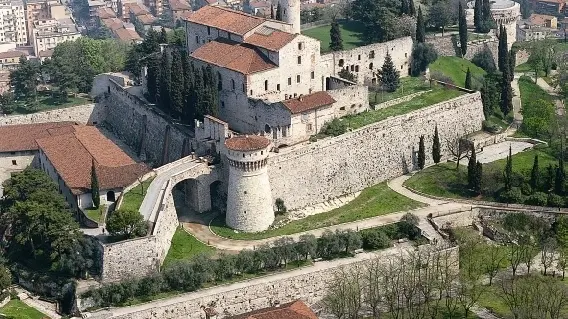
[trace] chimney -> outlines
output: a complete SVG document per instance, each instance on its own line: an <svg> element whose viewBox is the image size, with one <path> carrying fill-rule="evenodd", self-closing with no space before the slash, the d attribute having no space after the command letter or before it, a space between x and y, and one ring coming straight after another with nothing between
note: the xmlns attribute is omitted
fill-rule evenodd
<svg viewBox="0 0 568 319"><path fill-rule="evenodd" d="M298 99L301 103L303 100L303 96L301 93L298 98Z"/></svg>

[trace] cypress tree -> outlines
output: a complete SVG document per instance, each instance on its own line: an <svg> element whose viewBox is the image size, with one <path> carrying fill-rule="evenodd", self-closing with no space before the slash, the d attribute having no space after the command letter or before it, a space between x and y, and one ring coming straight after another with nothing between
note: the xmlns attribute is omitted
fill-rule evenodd
<svg viewBox="0 0 568 319"><path fill-rule="evenodd" d="M507 37L506 28L502 25L501 24L499 32L498 53L498 67L501 72L505 72L505 68L509 68L508 58L509 56L507 45Z"/></svg>
<svg viewBox="0 0 568 319"><path fill-rule="evenodd" d="M334 19L331 25L330 34L330 38L331 40L330 45L330 49L333 51L339 51L343 50L343 44L342 40L341 31L338 22Z"/></svg>
<svg viewBox="0 0 568 319"><path fill-rule="evenodd" d="M171 69L170 54L167 50L163 50L162 57L160 67L160 72L159 93L160 101L158 101L159 105L164 111L169 112L171 108L171 102L170 98L171 94Z"/></svg>
<svg viewBox="0 0 568 319"><path fill-rule="evenodd" d="M184 50L182 54L183 73L184 81L183 79L184 85L183 92L184 104L182 112L182 116L183 122L188 124L192 124L195 116L194 79L194 72L195 72L193 63L190 62L189 58L189 54Z"/></svg>
<svg viewBox="0 0 568 319"><path fill-rule="evenodd" d="M416 16L416 12L414 2L414 0L409 0L409 15L412 16Z"/></svg>
<svg viewBox="0 0 568 319"><path fill-rule="evenodd" d="M512 159L512 151L510 146L509 155L507 156L507 160L505 169L504 173L505 189L507 190L511 190L512 186L512 164L513 166Z"/></svg>
<svg viewBox="0 0 568 319"><path fill-rule="evenodd" d="M482 191L482 175L483 171L482 164L478 161L475 166L475 171L474 175L472 188L475 193L479 195Z"/></svg>
<svg viewBox="0 0 568 319"><path fill-rule="evenodd" d="M482 28L484 33L486 33L490 31L492 20L490 4L490 0L482 0Z"/></svg>
<svg viewBox="0 0 568 319"><path fill-rule="evenodd" d="M471 147L471 154L469 158L467 169L467 175L468 187L472 190L474 186L476 165L477 162L475 149L473 145Z"/></svg>
<svg viewBox="0 0 568 319"><path fill-rule="evenodd" d="M395 92L398 87L399 87L400 83L400 73L394 65L392 58L388 50L385 57L385 61L381 68L378 71L378 79L386 90L389 92Z"/></svg>
<svg viewBox="0 0 568 319"><path fill-rule="evenodd" d="M275 16L274 7L272 4L270 9L271 13L270 11L270 17L271 19L275 19Z"/></svg>
<svg viewBox="0 0 568 319"><path fill-rule="evenodd" d="M465 88L471 90L472 88L472 81L470 68L468 67L466 74L465 83Z"/></svg>
<svg viewBox="0 0 568 319"><path fill-rule="evenodd" d="M159 39L161 44L165 44L168 43L167 37L167 33L164 27L162 27L161 30L160 37Z"/></svg>
<svg viewBox="0 0 568 319"><path fill-rule="evenodd" d="M482 0L475 0L474 13L474 25L476 32L480 32L481 28L481 24L483 20L482 15Z"/></svg>
<svg viewBox="0 0 568 319"><path fill-rule="evenodd" d="M459 32L460 46L460 50L463 58L467 51L467 46L468 36L467 25L465 13L462 6L462 2L460 0L459 5L458 14Z"/></svg>
<svg viewBox="0 0 568 319"><path fill-rule="evenodd" d="M94 207L97 208L100 206L100 192L99 188L98 179L95 167L95 163L94 159L92 159L91 180L91 192L93 204Z"/></svg>
<svg viewBox="0 0 568 319"><path fill-rule="evenodd" d="M174 113L178 115L181 115L184 105L184 79L185 75L181 58L181 53L177 49L172 51L171 74L175 74L174 78L177 80L171 82L171 93L170 91L171 108Z"/></svg>
<svg viewBox="0 0 568 319"><path fill-rule="evenodd" d="M408 2L409 0L401 0L401 15L409 15L409 4ZM413 0L410 0L411 1Z"/></svg>
<svg viewBox="0 0 568 319"><path fill-rule="evenodd" d="M432 151L432 155L434 163L439 163L441 159L440 146L439 134L438 131L437 126L436 124L433 140Z"/></svg>
<svg viewBox="0 0 568 319"><path fill-rule="evenodd" d="M158 58L157 54L152 54L154 55L148 57L146 61L147 73L147 80L146 84L147 84L148 95L147 97L150 102L156 103L156 97L158 86L159 81L158 81L160 74L160 62Z"/></svg>
<svg viewBox="0 0 568 319"><path fill-rule="evenodd" d="M538 159L538 155L535 155L532 170L531 169L530 185L533 192L537 191L540 184L540 172Z"/></svg>
<svg viewBox="0 0 568 319"><path fill-rule="evenodd" d="M510 78L509 72L509 68L507 66L502 74L501 89L502 87L501 95L501 99L500 108L504 116L510 113L513 108L512 101L513 96Z"/></svg>
<svg viewBox="0 0 568 319"><path fill-rule="evenodd" d="M282 8L280 2L278 2L277 6L275 19L281 21L282 21Z"/></svg>
<svg viewBox="0 0 568 319"><path fill-rule="evenodd" d="M546 178L544 187L546 191L551 191L553 188L554 184L554 180L556 172L556 168L551 164L549 164L546 171Z"/></svg>
<svg viewBox="0 0 568 319"><path fill-rule="evenodd" d="M419 147L418 152L418 156L417 161L418 159L418 165L419 169L423 169L425 166L425 154L424 135L420 136Z"/></svg>
<svg viewBox="0 0 568 319"><path fill-rule="evenodd" d="M416 28L416 42L419 43L424 43L425 41L425 23L421 8L421 6L419 6L417 19Z"/></svg>
<svg viewBox="0 0 568 319"><path fill-rule="evenodd" d="M516 53L514 49L512 49L509 52L508 61L509 67L509 71L510 79L512 82L514 75L514 71L516 63Z"/></svg>
<svg viewBox="0 0 568 319"><path fill-rule="evenodd" d="M555 191L558 195L562 195L564 193L565 187L565 174L564 167L563 152L561 152L561 153L558 166L556 170L554 185L554 189Z"/></svg>

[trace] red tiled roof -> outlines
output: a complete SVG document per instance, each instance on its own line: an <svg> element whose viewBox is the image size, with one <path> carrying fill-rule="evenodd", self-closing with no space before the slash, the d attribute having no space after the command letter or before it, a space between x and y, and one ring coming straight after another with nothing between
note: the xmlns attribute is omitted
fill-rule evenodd
<svg viewBox="0 0 568 319"><path fill-rule="evenodd" d="M135 30L128 29L122 28L123 29L118 29L114 31L115 35L121 40L125 42L130 42L142 40L142 39Z"/></svg>
<svg viewBox="0 0 568 319"><path fill-rule="evenodd" d="M294 302L293 302L274 307L270 307L239 315L227 318L230 319L318 319L314 312L304 303L299 300Z"/></svg>
<svg viewBox="0 0 568 319"><path fill-rule="evenodd" d="M543 26L547 24L547 21L551 21L556 18L556 17L548 15L535 14L531 14L531 15L528 20L532 23L534 24Z"/></svg>
<svg viewBox="0 0 568 319"><path fill-rule="evenodd" d="M172 11L191 10L191 6L190 5L187 1L183 0L170 0L169 3L170 7Z"/></svg>
<svg viewBox="0 0 568 319"><path fill-rule="evenodd" d="M0 126L0 148L0 152L6 152L27 151L38 150L38 146L35 139L47 137L53 135L57 135L58 132L53 129L64 127L68 127L76 124L73 122L56 122L54 123L44 123Z"/></svg>
<svg viewBox="0 0 568 319"><path fill-rule="evenodd" d="M270 145L270 141L266 138L261 136L253 135L245 135L241 136L238 136L230 138L225 141L225 145L228 149L236 151L251 151L263 149Z"/></svg>
<svg viewBox="0 0 568 319"><path fill-rule="evenodd" d="M216 6L205 6L192 14L187 20L194 23L209 26L239 35L243 35L265 22L265 19L247 14L246 13Z"/></svg>
<svg viewBox="0 0 568 319"><path fill-rule="evenodd" d="M51 57L53 55L54 49L51 49L47 50L41 51L38 53L40 57Z"/></svg>
<svg viewBox="0 0 568 319"><path fill-rule="evenodd" d="M95 126L73 126L73 131L65 130L65 134L37 139L37 143L52 165L74 194L78 194L90 191L91 176L91 166L94 161L100 188L107 189L126 187L136 181L138 177L151 170L144 164L135 162L116 145L102 134Z"/></svg>
<svg viewBox="0 0 568 319"><path fill-rule="evenodd" d="M18 51L14 51L0 52L0 59L9 58L20 58L18 57L24 56L25 58L26 54L24 52Z"/></svg>
<svg viewBox="0 0 568 319"><path fill-rule="evenodd" d="M108 19L101 19L101 21L106 27L112 31L114 31L118 29L123 28L123 22L121 19L117 18L110 18Z"/></svg>
<svg viewBox="0 0 568 319"><path fill-rule="evenodd" d="M261 53L258 49L245 44L234 42L220 38L202 46L193 52L192 57L210 64L229 69L245 74L251 74L275 68L278 67Z"/></svg>
<svg viewBox="0 0 568 319"><path fill-rule="evenodd" d="M321 91L310 94L287 100L281 102L285 107L289 109L292 114L300 113L306 111L319 108L320 107L330 105L336 102L326 91Z"/></svg>
<svg viewBox="0 0 568 319"><path fill-rule="evenodd" d="M244 42L273 51L277 51L279 50L295 38L297 34L293 34L281 31L266 27L262 27L253 34L246 38Z"/></svg>
<svg viewBox="0 0 568 319"><path fill-rule="evenodd" d="M149 14L151 13L143 6L137 3L125 3L124 5L127 9L128 12L131 13L136 16L140 15Z"/></svg>
<svg viewBox="0 0 568 319"><path fill-rule="evenodd" d="M101 19L115 18L116 16L116 15L112 9L107 7L100 7L102 8L98 8L96 12L98 17Z"/></svg>
<svg viewBox="0 0 568 319"><path fill-rule="evenodd" d="M156 19L155 17L150 14L144 14L136 16L136 19L140 21L143 25L149 25L153 23Z"/></svg>

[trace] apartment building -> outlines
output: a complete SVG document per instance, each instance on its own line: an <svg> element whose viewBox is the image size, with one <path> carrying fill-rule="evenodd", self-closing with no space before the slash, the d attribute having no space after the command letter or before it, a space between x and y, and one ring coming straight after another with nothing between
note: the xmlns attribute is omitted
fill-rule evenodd
<svg viewBox="0 0 568 319"><path fill-rule="evenodd" d="M2 0L0 3L0 43L15 43L19 46L27 44L27 36L24 5L21 0Z"/></svg>
<svg viewBox="0 0 568 319"><path fill-rule="evenodd" d="M80 37L81 35L77 27L72 18L67 18L58 20L52 19L35 21L34 24L33 43L35 56L39 56L39 52L53 49L60 43L67 41L73 41Z"/></svg>

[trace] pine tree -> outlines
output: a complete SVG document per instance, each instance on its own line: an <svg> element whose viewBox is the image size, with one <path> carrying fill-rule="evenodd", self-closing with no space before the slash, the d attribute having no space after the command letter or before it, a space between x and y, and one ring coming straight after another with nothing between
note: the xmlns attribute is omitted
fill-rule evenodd
<svg viewBox="0 0 568 319"><path fill-rule="evenodd" d="M181 58L181 53L176 49L172 51L171 73L176 80L171 82L171 90L170 94L171 106L172 111L179 116L182 113L184 105L184 72L182 63Z"/></svg>
<svg viewBox="0 0 568 319"><path fill-rule="evenodd" d="M395 92L398 87L399 87L400 83L400 73L395 66L392 60L390 53L388 51L385 57L385 61L381 68L377 71L378 79L383 86L386 91L391 92Z"/></svg>
<svg viewBox="0 0 568 319"><path fill-rule="evenodd" d="M160 36L159 40L161 44L165 44L168 43L167 37L167 33L164 27L161 28Z"/></svg>
<svg viewBox="0 0 568 319"><path fill-rule="evenodd" d="M425 41L425 23L421 8L421 6L419 6L417 19L416 28L416 42L419 43L424 43Z"/></svg>
<svg viewBox="0 0 568 319"><path fill-rule="evenodd" d="M278 2L277 6L275 19L281 21L282 21L283 17L282 16L282 8L280 2Z"/></svg>
<svg viewBox="0 0 568 319"><path fill-rule="evenodd" d="M471 147L471 154L469 158L467 169L467 174L468 188L473 189L475 177L476 164L477 162L475 149L473 145Z"/></svg>
<svg viewBox="0 0 568 319"><path fill-rule="evenodd" d="M476 32L480 32L481 28L481 24L483 20L482 15L482 0L475 0L474 13L474 25Z"/></svg>
<svg viewBox="0 0 568 319"><path fill-rule="evenodd" d="M501 97L500 108L504 116L505 116L511 112L513 108L512 99L513 96L511 84L509 72L509 68L507 66L502 75L501 86L502 90L501 93Z"/></svg>
<svg viewBox="0 0 568 319"><path fill-rule="evenodd" d="M432 155L434 163L438 164L440 162L441 158L440 143L438 130L436 124L433 140L432 151Z"/></svg>
<svg viewBox="0 0 568 319"><path fill-rule="evenodd" d="M466 74L465 83L465 88L471 90L472 88L472 80L470 68L468 67Z"/></svg>
<svg viewBox="0 0 568 319"><path fill-rule="evenodd" d="M414 2L414 0L409 0L409 15L412 16L416 16L416 12Z"/></svg>
<svg viewBox="0 0 568 319"><path fill-rule="evenodd" d="M507 190L511 190L512 186L512 164L513 166L512 159L512 151L510 146L509 155L507 156L507 160L505 169L504 173L505 189Z"/></svg>
<svg viewBox="0 0 568 319"><path fill-rule="evenodd" d="M343 44L342 40L341 31L338 22L334 19L331 25L330 34L330 38L331 40L330 45L330 49L333 51L339 51L343 50Z"/></svg>
<svg viewBox="0 0 568 319"><path fill-rule="evenodd" d="M482 191L482 184L483 170L482 165L479 161L477 162L476 162L472 188L475 193L479 195Z"/></svg>
<svg viewBox="0 0 568 319"><path fill-rule="evenodd" d="M161 109L167 112L169 112L171 108L171 102L170 98L171 94L171 69L170 54L167 49L162 52L162 57L160 67L159 96L160 100L158 102Z"/></svg>
<svg viewBox="0 0 568 319"><path fill-rule="evenodd" d="M425 154L424 135L420 136L419 147L418 152L418 156L417 161L418 159L418 165L419 169L423 169L425 166Z"/></svg>
<svg viewBox="0 0 568 319"><path fill-rule="evenodd" d="M463 58L467 51L468 34L466 16L462 6L462 2L460 0L459 5L458 14L459 32L460 46L460 50Z"/></svg>
<svg viewBox="0 0 568 319"><path fill-rule="evenodd" d="M540 172L538 159L538 155L535 155L533 165L531 172L530 182L529 183L533 192L535 192L538 190L540 183Z"/></svg>
<svg viewBox="0 0 568 319"><path fill-rule="evenodd" d="M93 158L92 162L91 175L91 191L93 206L97 209L100 205L100 192L99 188L98 179L95 167L95 162Z"/></svg>

